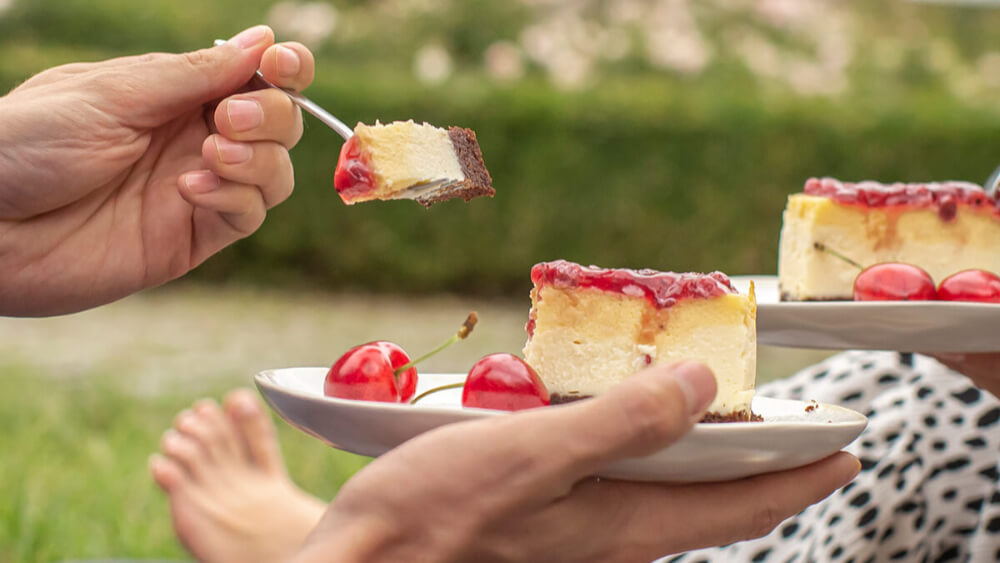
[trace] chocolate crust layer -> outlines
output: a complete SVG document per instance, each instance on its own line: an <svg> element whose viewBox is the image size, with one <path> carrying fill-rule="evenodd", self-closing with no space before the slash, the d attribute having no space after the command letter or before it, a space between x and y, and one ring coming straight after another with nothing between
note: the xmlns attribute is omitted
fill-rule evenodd
<svg viewBox="0 0 1000 563"><path fill-rule="evenodd" d="M484 196L491 197L495 195L491 177L485 166L475 132L470 129L457 127L448 127L448 134L466 179L462 181L415 199L419 203L428 207L432 204L454 198L460 197L467 202L475 197Z"/></svg>
<svg viewBox="0 0 1000 563"><path fill-rule="evenodd" d="M760 422L763 420L761 416L755 413L748 411L741 411L723 415L716 413L706 413L699 422L706 423L748 422Z"/></svg>
<svg viewBox="0 0 1000 563"><path fill-rule="evenodd" d="M763 420L761 416L755 413L748 411L741 411L725 415L710 412L705 414L699 422L706 423L748 422L759 422ZM592 395L567 395L556 393L550 395L550 404L555 405L569 403L585 399L592 398Z"/></svg>
<svg viewBox="0 0 1000 563"><path fill-rule="evenodd" d="M550 395L550 404L554 405L561 404L569 403L584 399L591 398L591 395L565 395L557 393Z"/></svg>

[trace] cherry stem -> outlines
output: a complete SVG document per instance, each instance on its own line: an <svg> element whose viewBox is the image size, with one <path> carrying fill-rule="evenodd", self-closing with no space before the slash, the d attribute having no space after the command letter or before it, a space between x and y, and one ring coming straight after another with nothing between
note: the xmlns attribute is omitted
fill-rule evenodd
<svg viewBox="0 0 1000 563"><path fill-rule="evenodd" d="M413 360L394 370L394 376L401 374L414 366L418 363L436 354L459 340L465 339L472 331L479 319L475 311L470 313L456 334L433 350Z"/></svg>
<svg viewBox="0 0 1000 563"><path fill-rule="evenodd" d="M839 252L829 248L821 242L814 242L814 248L819 251L828 253L863 271L865 268L855 261L842 254Z"/></svg>
<svg viewBox="0 0 1000 563"><path fill-rule="evenodd" d="M428 390L418 395L409 401L411 405L415 404L421 399L431 394L444 390L464 387L464 382L459 382L436 387Z"/></svg>

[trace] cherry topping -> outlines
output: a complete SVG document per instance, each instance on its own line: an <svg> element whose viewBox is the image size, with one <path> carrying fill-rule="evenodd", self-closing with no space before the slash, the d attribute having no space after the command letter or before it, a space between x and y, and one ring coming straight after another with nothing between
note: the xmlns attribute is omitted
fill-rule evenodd
<svg viewBox="0 0 1000 563"><path fill-rule="evenodd" d="M513 411L550 405L549 393L535 371L522 359L511 354L498 353L485 356L472 367L465 381L462 397L462 406L469 407Z"/></svg>
<svg viewBox="0 0 1000 563"><path fill-rule="evenodd" d="M416 368L410 367L397 375L396 370L410 362L408 355L395 343L384 341L375 341L352 348L337 360L328 372L324 384L324 394L328 396L351 399L387 402L403 402L409 399L415 392L417 380Z"/></svg>
<svg viewBox="0 0 1000 563"><path fill-rule="evenodd" d="M334 177L335 188L346 203L356 197L371 191L375 188L374 172L362 153L358 145L356 134L346 141L342 147Z"/></svg>
<svg viewBox="0 0 1000 563"><path fill-rule="evenodd" d="M890 262L876 264L865 269L856 277L854 284L854 300L859 301L929 300L937 300L937 293L933 279L926 271L914 265L901 263Z"/></svg>
<svg viewBox="0 0 1000 563"><path fill-rule="evenodd" d="M722 272L713 272L708 274L663 272L647 269L640 270L624 269L608 269L591 266L587 267L564 260L538 263L531 269L531 279L537 288L548 285L559 288L593 288L612 293L618 293L635 297L645 297L654 307L661 309L673 306L679 299L716 297L737 292L731 280Z"/></svg>
<svg viewBox="0 0 1000 563"><path fill-rule="evenodd" d="M976 269L970 269L958 272L942 280L938 289L938 297L943 300L1000 303L1000 277L987 271Z"/></svg>
<svg viewBox="0 0 1000 563"><path fill-rule="evenodd" d="M803 193L810 195L828 197L842 204L869 207L907 206L936 209L943 221L950 221L955 218L959 204L980 208L987 204L995 208L1000 204L995 198L988 195L980 185L956 181L921 183L898 183L887 184L871 181L855 182L842 182L832 178L811 178L804 184Z"/></svg>

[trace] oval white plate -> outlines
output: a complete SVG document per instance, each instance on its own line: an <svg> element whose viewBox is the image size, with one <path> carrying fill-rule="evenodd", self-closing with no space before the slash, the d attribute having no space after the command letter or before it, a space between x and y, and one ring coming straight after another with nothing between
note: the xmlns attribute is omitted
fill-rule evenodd
<svg viewBox="0 0 1000 563"><path fill-rule="evenodd" d="M907 352L983 352L1000 351L1000 340L995 335L1000 322L1000 304L937 301L919 302L860 302L852 301L780 302L777 276L742 276L731 278L742 294L753 279L758 304L757 327L758 343L767 345L827 349L846 349L895 350Z"/></svg>
<svg viewBox="0 0 1000 563"><path fill-rule="evenodd" d="M731 479L802 466L830 455L854 440L866 426L868 420L859 413L840 407L822 404L806 413L808 403L756 397L753 404L754 411L765 417L763 422L749 423L699 424L680 441L650 456L623 460L598 473L604 477L641 481L707 481ZM255 376L256 385L272 408L291 425L338 449L368 456L377 456L424 432L446 424L490 416L517 416L502 412L460 408L461 389L452 389L429 395L416 406L329 398L321 393L327 368L289 368L261 372ZM445 384L464 381L464 374L421 374L417 393Z"/></svg>

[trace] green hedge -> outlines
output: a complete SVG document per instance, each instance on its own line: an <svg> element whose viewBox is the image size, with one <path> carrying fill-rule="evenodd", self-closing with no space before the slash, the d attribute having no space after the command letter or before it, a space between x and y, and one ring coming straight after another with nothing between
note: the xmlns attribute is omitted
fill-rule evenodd
<svg viewBox="0 0 1000 563"><path fill-rule="evenodd" d="M427 211L408 201L343 206L331 186L340 140L314 122L293 154L298 182L294 197L271 214L263 230L210 262L199 275L210 279L238 278L279 282L301 279L326 287L347 287L406 292L452 291L491 294L521 294L529 288L528 269L536 261L564 258L585 263L681 270L720 269L731 273L773 272L784 199L811 175L830 175L847 179L916 180L960 178L982 181L1000 160L996 139L1000 121L993 114L958 113L941 120L918 118L931 112L902 108L859 117L849 107L820 104L771 110L751 104L702 108L696 101L672 100L653 85L645 93L640 83L631 94L618 96L569 95L528 87L504 91L490 90L466 99L456 92L421 91L395 96L349 90L345 85L319 85L309 93L349 121L408 118L475 128L497 190L497 198L439 204Z"/></svg>

